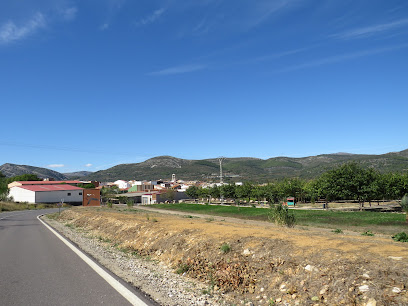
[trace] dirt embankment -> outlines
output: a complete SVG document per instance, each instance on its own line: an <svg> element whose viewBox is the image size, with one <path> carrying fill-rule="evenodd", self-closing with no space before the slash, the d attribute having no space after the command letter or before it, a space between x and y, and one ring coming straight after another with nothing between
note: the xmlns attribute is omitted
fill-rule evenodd
<svg viewBox="0 0 408 306"><path fill-rule="evenodd" d="M272 302L294 305L325 304L334 305L349 304L367 305L408 304L408 295L406 288L408 281L408 244L395 242L387 237L367 237L354 233L338 234L322 229L288 229L261 222L256 223L243 221L231 222L223 221L219 218L200 218L139 211L129 212L117 212L99 209L85 209L81 208L64 211L59 220L87 230L95 237L101 237L115 244L118 248L125 249L140 255L156 259L186 276L205 282L208 286L204 294L221 293L229 303L252 302L258 305L268 305Z"/></svg>

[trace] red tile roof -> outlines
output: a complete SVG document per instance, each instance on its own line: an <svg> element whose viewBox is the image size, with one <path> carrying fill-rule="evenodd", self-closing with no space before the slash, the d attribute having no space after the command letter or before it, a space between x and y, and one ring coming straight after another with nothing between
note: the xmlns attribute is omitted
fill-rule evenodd
<svg viewBox="0 0 408 306"><path fill-rule="evenodd" d="M66 184L60 184L56 185L27 185L12 187L15 188L22 188L28 190L37 192L46 191L60 191L79 190L83 190L83 188L78 187Z"/></svg>
<svg viewBox="0 0 408 306"><path fill-rule="evenodd" d="M23 185L51 185L64 184L62 183L69 184L80 184L81 182L77 180L68 180L66 181L16 181L19 183Z"/></svg>

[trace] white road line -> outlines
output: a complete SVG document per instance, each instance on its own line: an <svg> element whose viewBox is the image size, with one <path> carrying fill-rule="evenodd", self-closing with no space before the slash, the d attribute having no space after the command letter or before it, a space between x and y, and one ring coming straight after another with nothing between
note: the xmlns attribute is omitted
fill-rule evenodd
<svg viewBox="0 0 408 306"><path fill-rule="evenodd" d="M9 215L5 217L1 218L0 219L1 220L14 216L25 214L28 212L23 212L25 213L21 213Z"/></svg>
<svg viewBox="0 0 408 306"><path fill-rule="evenodd" d="M126 299L133 305L141 306L148 305L145 303L133 293L124 286L117 280L100 267L92 260L81 251L72 244L53 229L50 226L40 219L41 214L36 218L61 240L74 252L83 260L97 273L106 281L117 291Z"/></svg>

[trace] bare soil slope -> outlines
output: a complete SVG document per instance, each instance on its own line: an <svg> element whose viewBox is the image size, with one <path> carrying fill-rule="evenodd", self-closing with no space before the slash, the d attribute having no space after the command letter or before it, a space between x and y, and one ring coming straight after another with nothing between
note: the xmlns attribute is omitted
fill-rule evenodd
<svg viewBox="0 0 408 306"><path fill-rule="evenodd" d="M336 234L324 229L281 228L268 223L237 220L231 221L216 217L208 218L155 213L143 211L118 211L101 209L78 208L62 212L60 220L89 231L94 235L116 243L119 248L125 248L144 256L149 256L158 260L190 277L198 279L208 284L208 293L215 291L225 293L226 299L232 303L243 301L250 301L262 305L267 305L271 302L305 305L312 304L354 304L363 305L408 304L408 294L406 290L408 279L408 244L395 242L389 237L368 237L355 233Z"/></svg>

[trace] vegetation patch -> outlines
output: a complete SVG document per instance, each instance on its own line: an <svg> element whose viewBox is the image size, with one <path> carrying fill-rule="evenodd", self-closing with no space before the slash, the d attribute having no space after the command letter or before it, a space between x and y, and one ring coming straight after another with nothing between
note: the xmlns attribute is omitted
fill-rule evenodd
<svg viewBox="0 0 408 306"><path fill-rule="evenodd" d="M392 237L393 240L401 242L408 242L408 234L405 233L405 232L401 232L393 236Z"/></svg>
<svg viewBox="0 0 408 306"><path fill-rule="evenodd" d="M295 225L296 219L294 213L287 208L289 207L284 207L283 205L279 204L271 207L269 212L269 216L268 216L270 221L282 226L292 227Z"/></svg>

